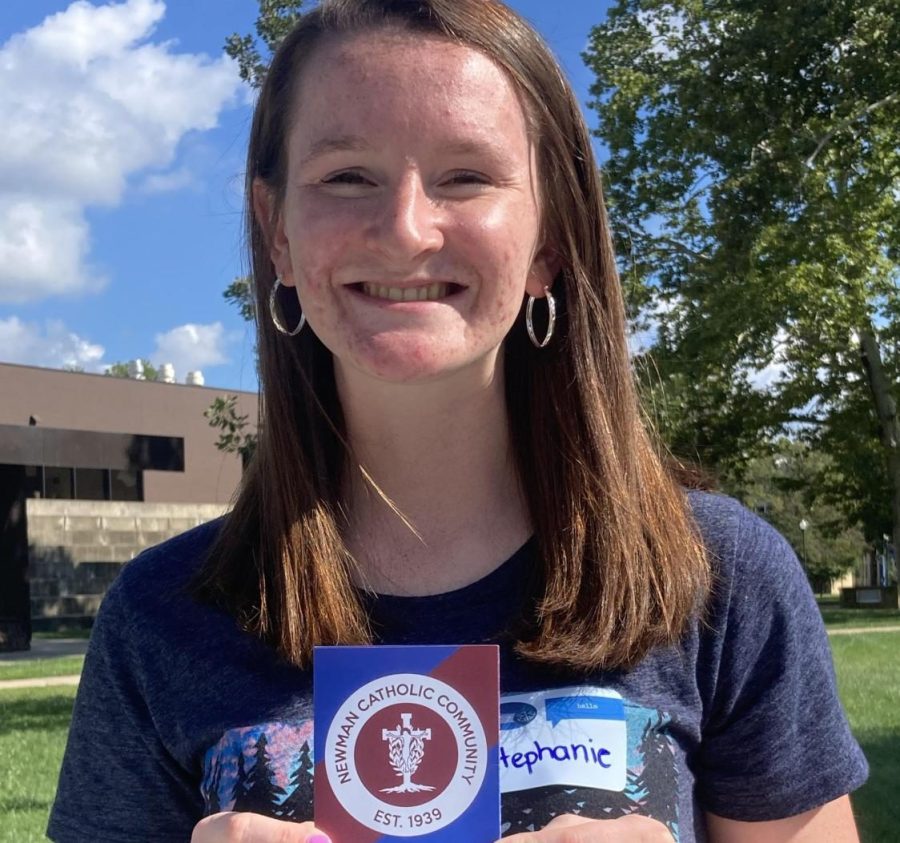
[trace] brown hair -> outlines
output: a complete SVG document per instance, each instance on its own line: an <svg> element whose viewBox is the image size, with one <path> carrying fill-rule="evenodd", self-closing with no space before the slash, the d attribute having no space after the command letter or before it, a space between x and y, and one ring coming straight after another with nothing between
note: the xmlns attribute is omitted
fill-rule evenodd
<svg viewBox="0 0 900 843"><path fill-rule="evenodd" d="M481 51L506 71L523 102L537 144L546 242L555 244L563 267L552 288L559 305L557 333L548 349L532 348L520 323L505 340L506 400L513 447L543 566L536 574L537 615L515 645L525 658L583 669L633 666L654 646L675 643L709 591L709 566L679 484L656 452L642 422L629 360L624 309L605 213L600 178L579 106L547 46L523 20L498 0L327 0L302 18L275 53L256 107L247 164L248 232L257 313L262 394L258 445L231 515L226 519L196 584L198 595L220 603L294 664L309 665L313 645L362 643L371 640L366 614L351 581L352 561L342 539L341 481L352 455L346 439L330 354L308 328L292 340L277 334L268 317L268 297L276 279L263 227L252 211L253 181L264 180L277 198L283 195L287 165L287 143L298 79L311 52L323 38L392 26L444 37ZM284 321L292 325L299 316L293 296L283 299Z"/></svg>

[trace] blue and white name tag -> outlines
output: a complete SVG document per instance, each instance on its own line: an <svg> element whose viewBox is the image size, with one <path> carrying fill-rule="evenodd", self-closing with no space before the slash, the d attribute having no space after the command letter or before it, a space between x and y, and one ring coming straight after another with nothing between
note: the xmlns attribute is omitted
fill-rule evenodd
<svg viewBox="0 0 900 843"><path fill-rule="evenodd" d="M550 785L568 785L622 792L626 785L627 763L627 734L624 701L618 693L604 688L577 686L500 697L500 786L503 793Z"/></svg>

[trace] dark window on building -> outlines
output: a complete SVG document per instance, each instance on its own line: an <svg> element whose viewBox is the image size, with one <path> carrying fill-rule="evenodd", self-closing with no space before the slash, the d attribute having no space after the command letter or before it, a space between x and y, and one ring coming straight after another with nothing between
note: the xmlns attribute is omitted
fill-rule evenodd
<svg viewBox="0 0 900 843"><path fill-rule="evenodd" d="M108 481L108 470L95 468L75 468L75 481L74 498L80 500L109 500Z"/></svg>
<svg viewBox="0 0 900 843"><path fill-rule="evenodd" d="M110 470L110 499L125 501L143 501L143 495L142 472L137 470Z"/></svg>
<svg viewBox="0 0 900 843"><path fill-rule="evenodd" d="M25 496L28 498L39 498L43 497L44 489L43 466L30 465L25 467Z"/></svg>
<svg viewBox="0 0 900 843"><path fill-rule="evenodd" d="M72 499L74 491L73 476L73 469L64 467L54 467L48 466L44 468L44 496L49 499Z"/></svg>

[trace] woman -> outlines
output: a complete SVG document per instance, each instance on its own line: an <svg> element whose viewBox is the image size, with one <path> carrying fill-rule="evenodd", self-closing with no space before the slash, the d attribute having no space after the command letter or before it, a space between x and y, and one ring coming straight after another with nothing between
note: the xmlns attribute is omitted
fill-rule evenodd
<svg viewBox="0 0 900 843"><path fill-rule="evenodd" d="M865 779L866 765L839 709L822 624L795 558L779 536L737 505L717 496L684 492L657 456L640 421L629 365L624 314L591 146L577 103L541 39L518 17L495 0L327 0L288 35L274 59L256 109L248 158L249 237L257 303L263 401L258 448L231 516L151 550L129 566L108 595L92 636L49 834L58 841L183 839L323 841L311 822L311 652L316 644L500 642L503 694L575 687L620 695L628 718L628 785L620 792L548 784L524 789L502 770L503 834L519 841L707 840L719 842L857 840L846 794Z"/></svg>

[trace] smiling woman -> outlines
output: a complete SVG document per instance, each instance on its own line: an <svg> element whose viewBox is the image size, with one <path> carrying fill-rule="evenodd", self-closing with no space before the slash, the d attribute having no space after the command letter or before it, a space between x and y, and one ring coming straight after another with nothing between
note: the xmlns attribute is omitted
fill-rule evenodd
<svg viewBox="0 0 900 843"><path fill-rule="evenodd" d="M357 379L375 378L390 383L426 382L438 377L485 380L494 371L500 345L517 318L525 293L539 298L552 283L559 260L552 245L540 243L539 187L525 115L508 76L488 57L440 38L394 28L326 42L308 59L294 96L297 115L286 138L288 167L284 192L274 193L264 180L255 182L256 218L274 221L265 233L282 286L294 287L311 329L333 355L337 378L351 391Z"/></svg>
<svg viewBox="0 0 900 843"><path fill-rule="evenodd" d="M866 765L839 708L822 624L799 565L782 538L732 501L688 488L690 476L664 462L642 424L629 367L624 311L590 139L574 97L541 39L497 0L325 0L283 40L259 95L248 154L248 217L263 393L259 445L231 515L150 551L128 567L105 601L92 638L49 834L58 841L165 839L323 841L312 824L311 661L315 645L497 642L510 749L500 754L503 834L524 841L852 841L856 837L845 794L865 779ZM618 751L553 739L560 718L588 719L602 710Z"/></svg>

